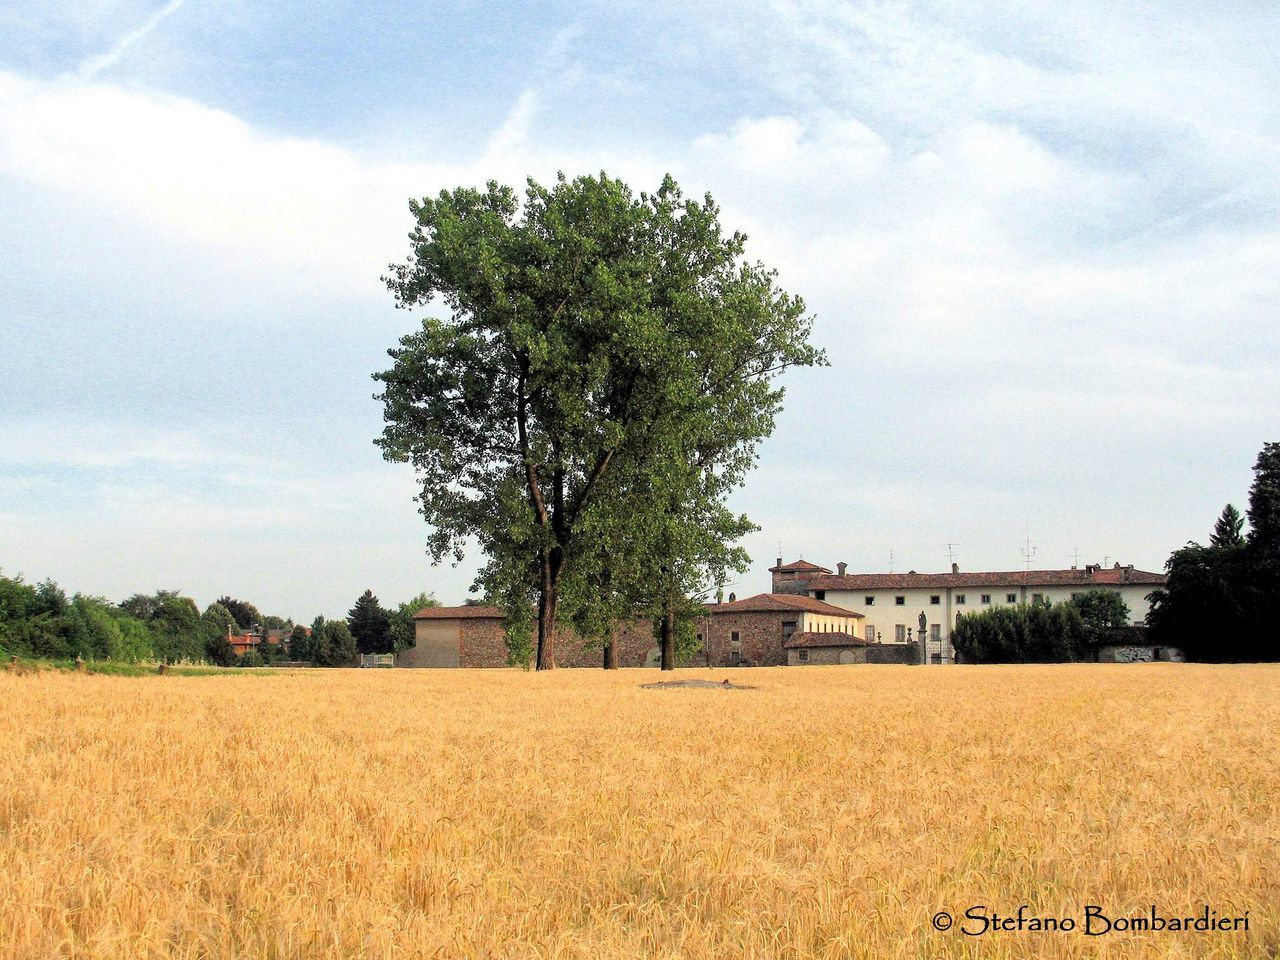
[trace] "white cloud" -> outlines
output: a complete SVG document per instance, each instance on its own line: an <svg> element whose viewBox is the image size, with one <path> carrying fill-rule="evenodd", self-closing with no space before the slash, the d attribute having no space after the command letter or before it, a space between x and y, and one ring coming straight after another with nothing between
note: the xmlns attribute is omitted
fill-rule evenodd
<svg viewBox="0 0 1280 960"><path fill-rule="evenodd" d="M1128 35L1122 15L1046 4L968 14L929 5L746 1L745 20L769 18L770 30L739 30L745 69L766 78L776 97L764 107L727 116L673 147L638 141L583 148L591 118L561 116L557 99L527 81L473 157L433 143L411 158L383 157L260 128L197 101L73 78L43 83L0 72L0 176L108 214L119 224L202 250L246 305L246 322L271 323L259 277L264 270L316 296L386 306L376 277L404 252L407 197L494 178L510 183L604 168L644 189L670 169L692 195L709 189L724 208L724 224L751 234L749 253L781 268L783 285L806 296L836 367L793 377L786 414L740 504L767 528L751 541L758 567L738 592L758 592L778 541L811 559L881 565L893 545L902 563L936 569L949 536L967 543L967 565L1016 566L1026 491L1035 499L1046 553L1064 554L1076 544L1157 566L1209 502L1239 494L1229 488L1274 424L1275 303L1280 299L1277 154L1269 90L1219 59L1177 54L1170 25L1154 16L1149 49ZM178 543L187 568L236 577L240 542L269 543L274 556L248 565L266 583L275 564L316 573L310 598L377 562L420 576L423 524L414 514L407 468L361 463L317 470L271 458L247 463L227 435L98 423L65 425L55 448L32 423L0 429L0 465L29 470L121 471L128 482L95 481L102 516L75 512L98 545L124 536L138 558ZM16 538L74 549L70 523L53 528L5 517ZM572 27L554 40L546 59L559 65L581 41ZM470 576L444 572L442 597L459 600ZM185 289L160 262L154 271L180 303ZM1138 493L1116 518L1111 488ZM20 473L6 489L28 497L31 480ZM326 535L349 555L319 554ZM1170 462L1179 476L1156 476Z"/></svg>

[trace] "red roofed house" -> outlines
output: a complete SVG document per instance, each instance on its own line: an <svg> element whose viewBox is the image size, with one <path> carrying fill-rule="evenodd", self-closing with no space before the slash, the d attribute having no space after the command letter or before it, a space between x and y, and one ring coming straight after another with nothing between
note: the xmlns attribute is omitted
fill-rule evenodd
<svg viewBox="0 0 1280 960"><path fill-rule="evenodd" d="M774 592L722 603L704 604L704 614L698 623L698 639L701 650L691 663L698 666L780 665L788 662L787 644L796 635L820 635L849 637L860 632L861 614L806 596L792 593Z"/></svg>
<svg viewBox="0 0 1280 960"><path fill-rule="evenodd" d="M917 642L921 614L925 618L931 662L953 662L955 656L948 639L957 615L998 606L1031 603L1040 600L1058 604L1089 590L1104 589L1117 591L1128 606L1132 623L1141 625L1150 606L1146 596L1166 583L1166 576L1117 564L1109 569L1096 565L1068 569L962 573L954 563L950 573L848 574L844 563L837 564L837 573L803 562L784 565L780 559L772 571L775 591L803 589L805 596L864 614L862 638L887 644Z"/></svg>
<svg viewBox="0 0 1280 960"><path fill-rule="evenodd" d="M234 654L238 657L242 657L251 649L256 649L262 642L262 638L256 633L233 634L229 630L227 638L229 644Z"/></svg>

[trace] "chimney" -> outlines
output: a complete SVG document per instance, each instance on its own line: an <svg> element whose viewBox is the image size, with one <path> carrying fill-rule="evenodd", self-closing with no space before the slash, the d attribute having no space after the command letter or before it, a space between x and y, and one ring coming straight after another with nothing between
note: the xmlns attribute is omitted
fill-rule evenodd
<svg viewBox="0 0 1280 960"><path fill-rule="evenodd" d="M783 558L779 555L776 562L776 566L780 568L783 566Z"/></svg>
<svg viewBox="0 0 1280 960"><path fill-rule="evenodd" d="M837 562L837 568L838 576L842 577L846 575L847 565L845 562Z"/></svg>
<svg viewBox="0 0 1280 960"><path fill-rule="evenodd" d="M958 563L952 561L951 568L951 573L954 575L959 573L959 568Z"/></svg>

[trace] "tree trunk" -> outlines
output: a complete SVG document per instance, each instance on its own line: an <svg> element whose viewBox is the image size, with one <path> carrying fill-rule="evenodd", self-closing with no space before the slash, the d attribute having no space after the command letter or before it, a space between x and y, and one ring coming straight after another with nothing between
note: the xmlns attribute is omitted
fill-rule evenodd
<svg viewBox="0 0 1280 960"><path fill-rule="evenodd" d="M555 668L554 652L554 630L556 597L553 588L540 597L539 603L537 670L547 670Z"/></svg>
<svg viewBox="0 0 1280 960"><path fill-rule="evenodd" d="M547 670L555 668L554 652L554 633L555 615L558 596L558 563L554 550L542 554L538 612L538 636L536 670Z"/></svg>
<svg viewBox="0 0 1280 960"><path fill-rule="evenodd" d="M668 607L664 614L661 626L660 642L661 654L661 669L665 671L675 669L675 613L673 608Z"/></svg>
<svg viewBox="0 0 1280 960"><path fill-rule="evenodd" d="M616 644L614 630L611 628L609 636L605 640L603 650L603 669L608 670L614 670L618 669L616 649Z"/></svg>

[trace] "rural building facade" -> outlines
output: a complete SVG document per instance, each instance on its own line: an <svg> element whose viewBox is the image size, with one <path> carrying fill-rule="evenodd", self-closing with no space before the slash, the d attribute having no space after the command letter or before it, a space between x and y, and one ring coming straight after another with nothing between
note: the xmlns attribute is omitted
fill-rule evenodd
<svg viewBox="0 0 1280 960"><path fill-rule="evenodd" d="M1065 570L962 573L955 564L949 574L849 574L843 562L835 571L803 560L783 565L781 557L771 572L773 591L738 600L704 604L695 624L697 650L687 664L708 667L882 663L912 664L920 662L919 634L923 623L930 663L955 662L950 633L958 615L1004 605L1065 601L1088 590L1110 589L1120 594L1136 627L1149 609L1148 593L1165 584L1165 576L1118 565L1108 568L1093 565ZM415 615L415 646L396 654L396 667L502 667L508 663L505 614L496 606L427 607ZM657 667L660 657L651 620L634 620L620 624L613 639L619 667ZM554 656L559 667L600 667L604 656L598 644L588 644L566 627L557 629ZM1177 652L1142 648L1137 632L1095 653L1098 659L1176 659Z"/></svg>
<svg viewBox="0 0 1280 960"><path fill-rule="evenodd" d="M707 666L781 665L787 662L785 643L795 633L852 635L863 615L806 596L762 594L741 600L705 604L696 625L699 650L691 660L692 665ZM507 665L506 626L503 612L495 606L428 607L415 614L415 646L397 654L397 667L498 667ZM615 634L615 650L619 667L658 666L660 657L651 620L635 620L621 624ZM600 667L603 654L597 645L588 646L568 628L560 628L556 634L555 657L558 667Z"/></svg>
<svg viewBox="0 0 1280 960"><path fill-rule="evenodd" d="M954 662L954 651L950 643L951 630L960 614L985 610L996 606L1026 604L1042 600L1058 604L1090 590L1106 589L1118 592L1128 607L1131 623L1141 625L1150 606L1148 595L1166 583L1166 576L1119 565L1108 568L1095 565L1069 569L963 573L954 563L950 573L848 574L846 563L837 564L836 572L803 560L784 565L780 557L771 571L774 591L802 594L864 615L861 637L870 644L917 643L923 617L930 662Z"/></svg>
<svg viewBox="0 0 1280 960"><path fill-rule="evenodd" d="M831 633L817 633L806 632L795 634L785 642L787 666L847 664L866 663L868 642L850 634L841 632Z"/></svg>

